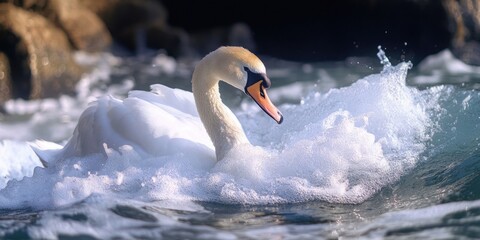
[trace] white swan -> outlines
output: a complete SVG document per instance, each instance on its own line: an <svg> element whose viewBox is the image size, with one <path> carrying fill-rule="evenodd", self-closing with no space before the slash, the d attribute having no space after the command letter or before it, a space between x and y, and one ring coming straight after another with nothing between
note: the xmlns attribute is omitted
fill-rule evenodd
<svg viewBox="0 0 480 240"><path fill-rule="evenodd" d="M249 142L238 120L229 108L221 101L218 84L221 80L243 91L248 95L271 117L280 124L283 119L282 115L269 99L265 89L269 87L271 83L267 76L265 67L258 57L246 49L239 47L221 47L203 58L195 68L192 79L192 93L177 89L172 89L162 85L152 85L152 92L136 91L131 91L126 99L120 100L110 97L105 97L98 100L83 112L73 135L63 149L53 154L41 150L38 146L34 148L38 156L45 162L50 162L51 158L60 159L75 156L82 156L93 153L105 153L105 147L116 149L125 145L133 146L138 152L152 155L193 154L197 157L203 156L213 158L213 148L215 149L216 159L221 160L230 149L238 144L244 144Z"/></svg>

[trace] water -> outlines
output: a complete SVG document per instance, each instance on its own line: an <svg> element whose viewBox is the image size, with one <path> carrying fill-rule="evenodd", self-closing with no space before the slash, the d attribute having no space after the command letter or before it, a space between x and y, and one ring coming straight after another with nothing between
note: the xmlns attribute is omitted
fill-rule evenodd
<svg viewBox="0 0 480 240"><path fill-rule="evenodd" d="M123 59L106 54L93 56L78 52L77 60L92 68L77 87L78 95L38 101L10 101L4 108L11 114L2 116L0 123L1 152L0 163L0 236L6 239L334 239L467 239L480 237L479 144L480 115L478 86L480 69L460 63L446 50L415 66L389 60L379 50L379 59L351 58L344 62L305 64L263 58L274 87L268 93L286 117L284 123L277 126L257 108L253 102L231 87L221 86L223 100L236 112L254 146L235 149L220 163L180 155L141 157L133 148L125 147L119 152L109 149L107 158L97 155L69 159L45 170L26 143L43 138L52 150L64 144L71 135L81 113L96 97L108 94L122 98L130 88L146 90L160 78L165 85L190 90L190 73L195 61L175 61L160 53Z"/></svg>

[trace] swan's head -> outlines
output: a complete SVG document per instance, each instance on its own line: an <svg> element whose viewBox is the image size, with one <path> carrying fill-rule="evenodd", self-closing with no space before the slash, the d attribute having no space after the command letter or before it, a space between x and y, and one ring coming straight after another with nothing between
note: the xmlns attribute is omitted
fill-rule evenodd
<svg viewBox="0 0 480 240"><path fill-rule="evenodd" d="M266 91L271 85L270 79L266 75L265 73L261 73L253 72L249 67L244 67L244 71L246 72L247 80L244 88L244 92L254 100L262 109L266 113L271 117L279 124L281 124L283 120L283 117L281 113L273 104L269 98Z"/></svg>
<svg viewBox="0 0 480 240"><path fill-rule="evenodd" d="M270 79L266 76L266 68L260 59L255 55L249 51L241 47L222 47L215 51L217 56L215 65L225 65L225 67L216 69L221 69L219 75L220 79L243 91L255 101L261 108L267 114L275 120L279 124L283 122L283 117L281 113L273 104L269 98L266 91L271 85Z"/></svg>

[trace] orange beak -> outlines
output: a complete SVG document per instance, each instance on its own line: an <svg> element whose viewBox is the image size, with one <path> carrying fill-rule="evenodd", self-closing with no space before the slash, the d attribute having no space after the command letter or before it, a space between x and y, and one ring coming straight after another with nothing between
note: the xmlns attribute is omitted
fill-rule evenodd
<svg viewBox="0 0 480 240"><path fill-rule="evenodd" d="M246 88L246 92L264 111L266 113L271 117L279 124L281 124L283 120L283 117L281 113L272 103L268 96L262 83L263 79L251 85Z"/></svg>

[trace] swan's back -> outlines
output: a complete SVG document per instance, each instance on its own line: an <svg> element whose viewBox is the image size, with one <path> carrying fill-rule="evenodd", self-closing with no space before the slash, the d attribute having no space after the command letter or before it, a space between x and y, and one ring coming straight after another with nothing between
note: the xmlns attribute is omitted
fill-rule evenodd
<svg viewBox="0 0 480 240"><path fill-rule="evenodd" d="M178 154L194 154L214 158L214 148L198 116L192 94L183 90L173 89L160 85L153 85L152 92L132 91L127 98L122 101L109 96L101 98L89 106L82 115L72 137L62 151L61 157L82 156L94 153L105 153L105 148L117 149L126 145L133 147L137 152L154 156Z"/></svg>

